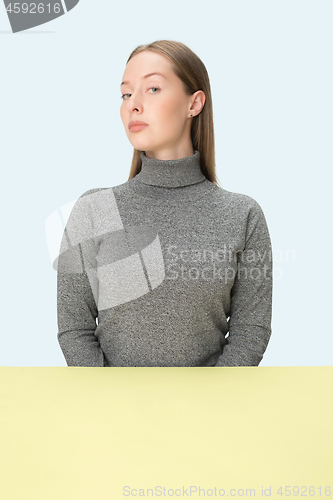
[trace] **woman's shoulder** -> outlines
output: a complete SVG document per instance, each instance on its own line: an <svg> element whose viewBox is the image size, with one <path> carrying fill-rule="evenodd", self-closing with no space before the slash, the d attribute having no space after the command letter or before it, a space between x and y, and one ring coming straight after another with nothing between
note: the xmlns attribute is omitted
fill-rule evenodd
<svg viewBox="0 0 333 500"><path fill-rule="evenodd" d="M79 196L81 199L87 196L90 198L88 199L94 199L99 200L97 199L112 197L114 193L122 193L123 191L127 191L131 181L128 180L121 184L108 187L101 187L88 189Z"/></svg>
<svg viewBox="0 0 333 500"><path fill-rule="evenodd" d="M103 190L109 189L111 188L92 188L87 190L79 196L79 198L83 198L84 197Z"/></svg>
<svg viewBox="0 0 333 500"><path fill-rule="evenodd" d="M251 208L255 210L263 210L258 202L258 201L251 196L247 194L228 190L214 183L213 193L213 197L216 202L221 204L230 208L239 209L245 209L247 210Z"/></svg>

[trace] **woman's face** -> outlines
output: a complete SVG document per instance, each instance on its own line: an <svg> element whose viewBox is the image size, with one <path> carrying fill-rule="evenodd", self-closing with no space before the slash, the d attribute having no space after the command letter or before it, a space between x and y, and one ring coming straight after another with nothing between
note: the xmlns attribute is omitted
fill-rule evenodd
<svg viewBox="0 0 333 500"><path fill-rule="evenodd" d="M128 138L134 148L141 151L145 151L148 157L162 159L171 159L184 157L194 154L190 135L192 115L198 114L197 110L191 107L198 93L202 99L203 91L198 91L189 97L184 91L182 82L171 69L171 65L168 59L160 54L149 51L143 51L135 56L128 62L122 79L124 83L120 87L122 96L122 100L120 112L122 121ZM129 130L128 126L130 122L136 120L149 124L140 131ZM158 72L164 75L153 75L146 78L145 75Z"/></svg>

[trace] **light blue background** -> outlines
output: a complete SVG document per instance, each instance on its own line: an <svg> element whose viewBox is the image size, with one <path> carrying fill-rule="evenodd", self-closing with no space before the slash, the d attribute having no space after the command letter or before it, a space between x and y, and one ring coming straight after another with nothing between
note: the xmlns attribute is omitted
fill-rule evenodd
<svg viewBox="0 0 333 500"><path fill-rule="evenodd" d="M0 366L67 366L57 340L56 273L51 264L45 234L45 221L50 214L91 188L116 186L128 180L133 149L126 136L120 116L120 84L128 55L138 45L164 38L184 42L204 61L210 77L213 99L216 148L217 176L225 189L249 195L259 202L265 214L273 245L274 275L272 335L261 366L331 365L333 356L332 297L332 170L333 106L332 89L333 5L332 1L255 0L188 2L119 2L82 0L71 12L49 23L24 32L12 34L4 5L0 6L1 80L1 155L2 187L1 192L2 234L1 255L2 269Z"/></svg>

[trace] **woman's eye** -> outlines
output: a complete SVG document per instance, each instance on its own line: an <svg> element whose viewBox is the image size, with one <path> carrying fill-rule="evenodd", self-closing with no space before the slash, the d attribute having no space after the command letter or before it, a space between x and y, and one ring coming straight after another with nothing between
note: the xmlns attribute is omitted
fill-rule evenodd
<svg viewBox="0 0 333 500"><path fill-rule="evenodd" d="M126 94L121 95L121 99L125 100L127 100L123 98L126 96L129 95L132 95L128 93ZM152 89L159 90L161 89L157 87L156 87L152 87L147 90L154 90ZM152 92L155 93L157 92Z"/></svg>
<svg viewBox="0 0 333 500"><path fill-rule="evenodd" d="M149 90L153 89L160 90L160 89L156 87L152 87L147 90ZM155 92L154 91L154 93L155 93Z"/></svg>

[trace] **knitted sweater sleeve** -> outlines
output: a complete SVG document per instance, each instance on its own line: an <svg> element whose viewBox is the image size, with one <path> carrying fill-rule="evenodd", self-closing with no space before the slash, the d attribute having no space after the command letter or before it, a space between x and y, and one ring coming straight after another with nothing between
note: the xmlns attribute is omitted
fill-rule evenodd
<svg viewBox="0 0 333 500"><path fill-rule="evenodd" d="M57 338L68 366L97 367L103 367L105 360L104 356L95 333L97 327L96 320L98 313L96 302L97 294L96 264L95 255L95 245L93 237L93 224L89 209L89 197L84 193L76 202L71 212L64 231L60 248L57 266L57 308L58 330Z"/></svg>
<svg viewBox="0 0 333 500"><path fill-rule="evenodd" d="M246 226L245 243L243 250L237 253L237 271L231 293L229 325L229 335L217 362L216 366L258 366L267 347L271 334L272 298L272 252L270 236L264 214L259 204L251 198L252 202L249 207Z"/></svg>

